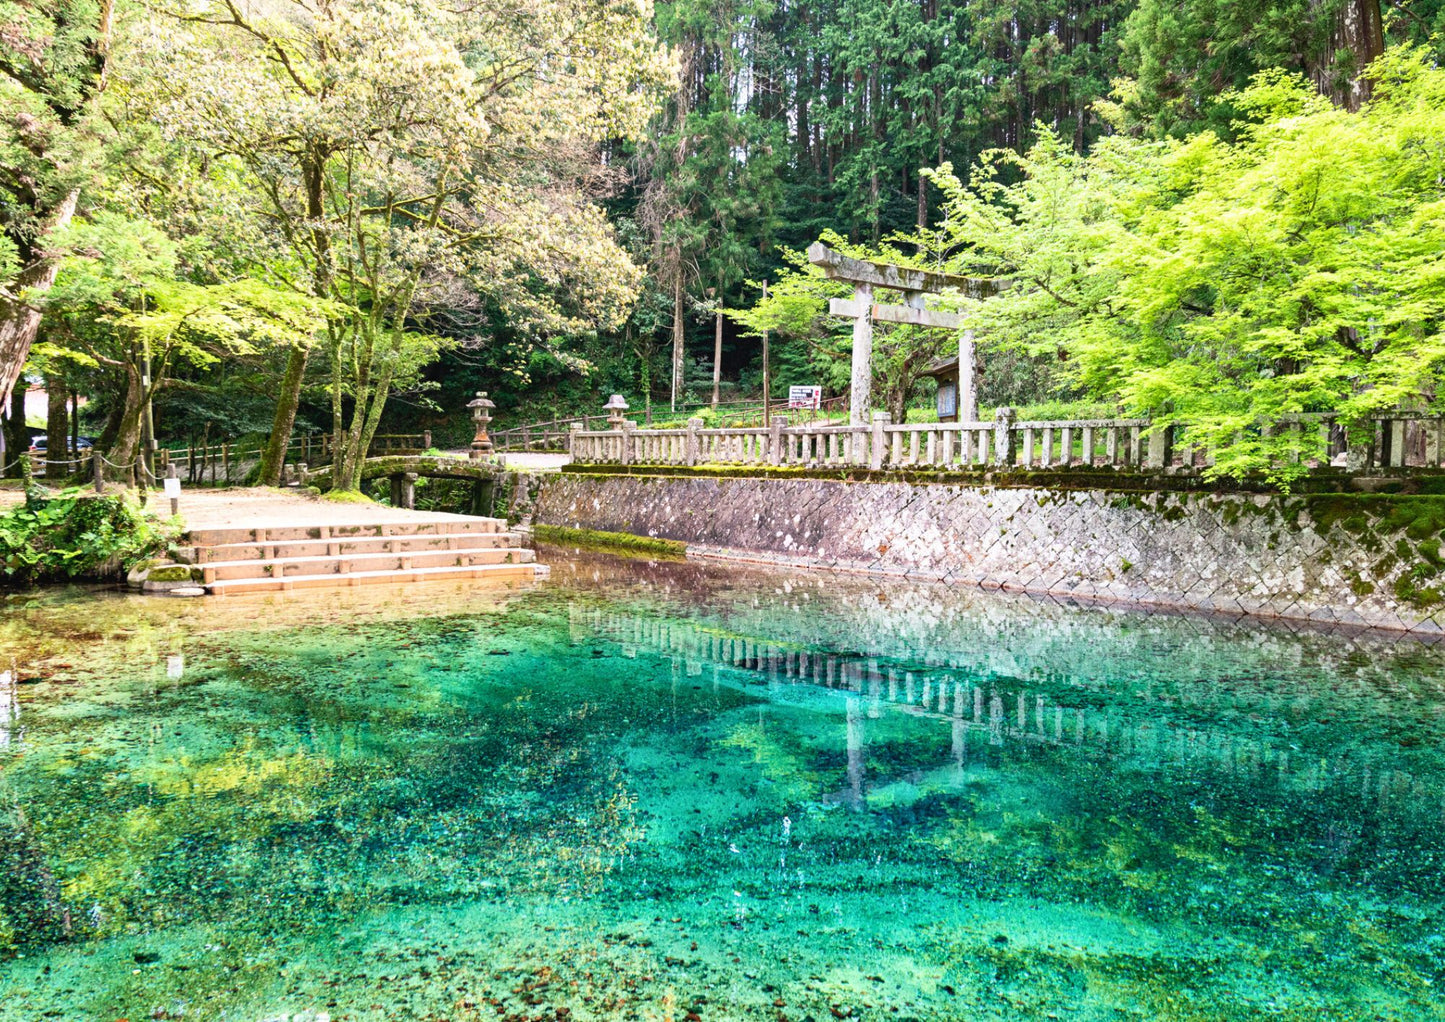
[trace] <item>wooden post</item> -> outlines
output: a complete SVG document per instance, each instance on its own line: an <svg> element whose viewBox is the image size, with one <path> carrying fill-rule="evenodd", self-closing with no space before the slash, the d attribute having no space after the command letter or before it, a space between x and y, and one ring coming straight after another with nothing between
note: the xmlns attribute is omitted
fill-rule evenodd
<svg viewBox="0 0 1445 1022"><path fill-rule="evenodd" d="M770 360L769 345L769 331L765 328L762 332L763 384L763 423L766 428L771 424L770 406L771 392ZM765 303L768 296L768 285L765 280L762 285L762 298Z"/></svg>
<svg viewBox="0 0 1445 1022"><path fill-rule="evenodd" d="M872 320L871 312L872 298L872 284L860 283L855 285L854 294L855 303L862 306L861 313L854 319L850 387L850 424L856 426L865 425L871 402Z"/></svg>
<svg viewBox="0 0 1445 1022"><path fill-rule="evenodd" d="M225 485L229 486L231 482L231 472L230 445L223 442L221 446L221 450L223 470L223 477Z"/></svg>
<svg viewBox="0 0 1445 1022"><path fill-rule="evenodd" d="M104 489L103 466L103 457L99 449L92 449L92 457L94 481L94 485L96 493L103 493Z"/></svg>
<svg viewBox="0 0 1445 1022"><path fill-rule="evenodd" d="M711 404L715 411L719 403L720 383L720 365L722 350L723 317L720 305L715 315L715 338L712 397ZM721 295L718 300L721 302Z"/></svg>

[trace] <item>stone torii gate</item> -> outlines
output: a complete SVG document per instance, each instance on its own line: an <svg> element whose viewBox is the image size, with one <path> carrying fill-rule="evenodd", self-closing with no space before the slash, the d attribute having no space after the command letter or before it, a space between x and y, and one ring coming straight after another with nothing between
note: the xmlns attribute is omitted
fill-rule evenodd
<svg viewBox="0 0 1445 1022"><path fill-rule="evenodd" d="M828 278L853 284L854 300L831 299L829 314L854 320L850 398L850 425L865 425L870 407L873 322L877 321L959 331L964 321L960 315L926 309L923 296L951 287L973 294L993 293L992 282L959 275L914 269L891 263L850 258L818 242L806 250L810 263L821 268ZM977 420L977 389L974 374L976 347L972 330L962 330L959 339L959 422ZM874 287L903 292L904 305L877 305L872 301Z"/></svg>

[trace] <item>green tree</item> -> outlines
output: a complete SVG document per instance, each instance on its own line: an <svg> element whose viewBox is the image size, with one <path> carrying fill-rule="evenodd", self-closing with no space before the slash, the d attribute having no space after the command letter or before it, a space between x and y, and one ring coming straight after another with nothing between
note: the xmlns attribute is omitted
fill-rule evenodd
<svg viewBox="0 0 1445 1022"><path fill-rule="evenodd" d="M0 338L0 405L4 405L20 375L41 320L41 300L55 278L59 262L50 248L52 236L69 224L97 158L96 127L98 99L106 84L114 13L113 0L56 0L46 3L0 0L0 139Z"/></svg>
<svg viewBox="0 0 1445 1022"><path fill-rule="evenodd" d="M974 325L995 344L1066 355L1067 379L1099 397L1188 427L1190 440L1221 451L1211 475L1238 476L1258 470L1287 481L1324 452L1317 430L1273 432L1278 421L1299 412L1337 412L1353 424L1373 413L1434 400L1445 349L1445 284L1439 239L1445 204L1438 153L1445 151L1445 73L1419 50L1393 49L1373 63L1374 99L1356 114L1330 105L1304 77L1266 71L1228 101L1251 118L1231 143L1208 131L1183 140L1105 139L1083 157L1049 131L1023 156L999 151L980 163L967 185L945 169L936 177L948 197L947 243L955 247L951 269L1010 283L1000 296L967 303Z"/></svg>
<svg viewBox="0 0 1445 1022"><path fill-rule="evenodd" d="M435 307L481 293L535 341L599 323L620 323L633 297L639 273L612 239L610 226L587 196L598 144L608 136L640 134L672 69L648 33L648 9L630 1L551 0L542 4L486 4L459 11L431 0L349 0L254 16L223 0L203 0L177 13L190 29L156 43L160 115L200 148L237 165L249 188L256 220L274 225L277 249L294 268L288 282L345 310L325 323L336 453L335 485L352 490L392 388L436 352L438 341L423 327ZM275 481L303 386L308 348L298 344L286 370L262 481Z"/></svg>

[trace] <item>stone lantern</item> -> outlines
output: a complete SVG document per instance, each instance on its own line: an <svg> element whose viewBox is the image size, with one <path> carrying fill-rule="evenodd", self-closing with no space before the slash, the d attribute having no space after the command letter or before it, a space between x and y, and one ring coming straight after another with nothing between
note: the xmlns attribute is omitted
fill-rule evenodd
<svg viewBox="0 0 1445 1022"><path fill-rule="evenodd" d="M612 394L604 409L608 414L608 422L611 430L622 430L625 419L625 414L629 406L621 394Z"/></svg>
<svg viewBox="0 0 1445 1022"><path fill-rule="evenodd" d="M476 397L466 406L472 410L472 416L476 425L474 438L470 446L470 459L481 460L493 452L493 446L487 433L487 426L492 419L492 411L495 407L495 403L488 399L486 392L477 392Z"/></svg>

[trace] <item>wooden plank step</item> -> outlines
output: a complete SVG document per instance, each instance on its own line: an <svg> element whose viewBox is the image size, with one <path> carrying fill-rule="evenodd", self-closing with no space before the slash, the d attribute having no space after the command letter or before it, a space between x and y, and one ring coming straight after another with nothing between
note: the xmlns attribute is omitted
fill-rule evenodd
<svg viewBox="0 0 1445 1022"><path fill-rule="evenodd" d="M344 574L385 570L401 570L436 567L534 563L536 551L526 548L483 548L468 550L445 550L410 553L392 553L388 552L352 555L328 555L309 557L255 559L216 562L201 565L205 583L250 578L282 578L293 575Z"/></svg>
<svg viewBox="0 0 1445 1022"><path fill-rule="evenodd" d="M213 595L230 595L312 588L332 588L358 585L415 583L436 580L479 579L505 583L526 582L545 576L546 568L535 564L494 564L487 565L455 566L360 572L345 574L300 575L292 577L235 579L208 584L205 588Z"/></svg>
<svg viewBox="0 0 1445 1022"><path fill-rule="evenodd" d="M249 542L193 547L191 563L202 564L231 561L324 556L352 556L373 553L390 553L505 548L520 548L526 544L526 537L517 532L467 532L437 535L370 536L341 539Z"/></svg>
<svg viewBox="0 0 1445 1022"><path fill-rule="evenodd" d="M393 536L426 535L444 535L458 533L507 532L508 528L504 519L459 516L455 518L420 521L390 521L321 525L279 525L234 529L198 529L189 531L184 539L187 544L197 546L213 546L257 542L277 542Z"/></svg>

